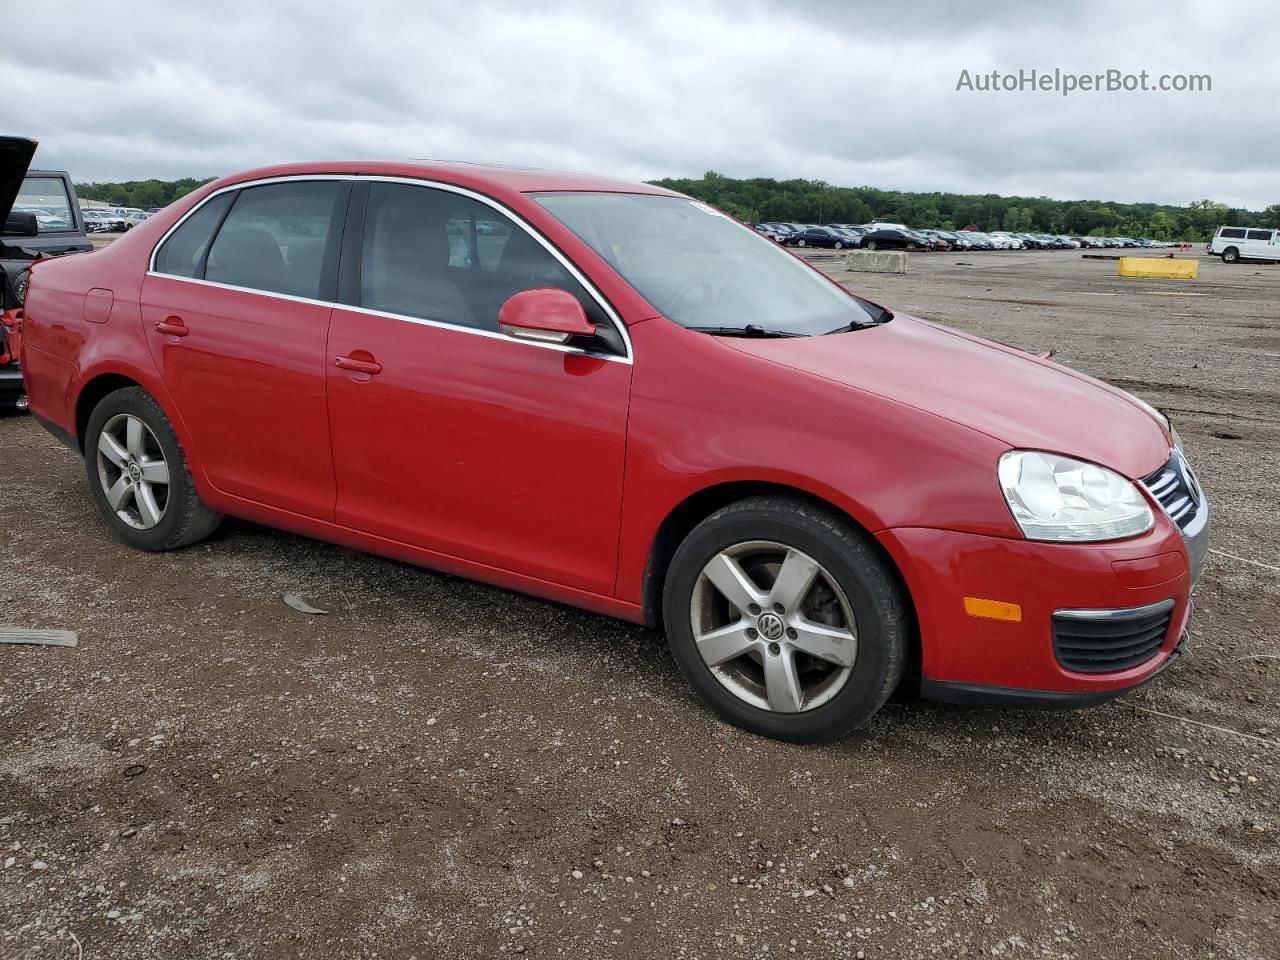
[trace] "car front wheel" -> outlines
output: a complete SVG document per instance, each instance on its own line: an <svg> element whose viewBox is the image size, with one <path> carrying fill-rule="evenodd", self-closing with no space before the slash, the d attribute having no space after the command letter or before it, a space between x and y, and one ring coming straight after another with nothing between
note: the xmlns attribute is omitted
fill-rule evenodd
<svg viewBox="0 0 1280 960"><path fill-rule="evenodd" d="M168 418L153 397L139 386L109 393L92 412L85 433L84 444L87 478L93 500L115 535L129 545L147 551L164 551L186 546L207 537L217 526L221 518L199 501L184 453Z"/></svg>
<svg viewBox="0 0 1280 960"><path fill-rule="evenodd" d="M896 576L870 540L834 512L802 500L782 497L754 497L729 505L701 522L677 549L664 584L664 618L672 655L693 687L726 721L756 733L792 742L818 742L838 738L862 725L879 710L901 680L906 664L910 625L909 606Z"/></svg>
<svg viewBox="0 0 1280 960"><path fill-rule="evenodd" d="M871 240L873 241L868 241L865 245L867 250L875 251L877 248L877 241Z"/></svg>

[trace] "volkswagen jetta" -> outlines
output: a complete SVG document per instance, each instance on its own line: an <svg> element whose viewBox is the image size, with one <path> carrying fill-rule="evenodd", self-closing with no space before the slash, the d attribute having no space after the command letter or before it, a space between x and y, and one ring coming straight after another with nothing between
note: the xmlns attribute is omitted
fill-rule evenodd
<svg viewBox="0 0 1280 960"><path fill-rule="evenodd" d="M797 742L837 737L865 722L907 676L926 696L955 701L1068 707L1108 699L1162 672L1179 654L1207 541L1209 508L1167 419L1139 399L1052 361L888 310L859 297L754 231L707 205L660 188L576 174L474 165L408 162L291 165L238 174L204 186L92 255L36 263L27 292L23 360L32 412L84 459L88 490L112 532L141 550L171 550L201 540L228 514L561 601L661 629L690 684L729 722Z"/></svg>

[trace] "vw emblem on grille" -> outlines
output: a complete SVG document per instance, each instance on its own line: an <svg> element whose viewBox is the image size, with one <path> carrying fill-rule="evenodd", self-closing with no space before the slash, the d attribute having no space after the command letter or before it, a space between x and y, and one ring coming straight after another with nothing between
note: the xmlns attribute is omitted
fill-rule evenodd
<svg viewBox="0 0 1280 960"><path fill-rule="evenodd" d="M781 639L785 631L784 624L779 617L771 613L767 613L760 617L757 624L759 632L766 640L775 641Z"/></svg>

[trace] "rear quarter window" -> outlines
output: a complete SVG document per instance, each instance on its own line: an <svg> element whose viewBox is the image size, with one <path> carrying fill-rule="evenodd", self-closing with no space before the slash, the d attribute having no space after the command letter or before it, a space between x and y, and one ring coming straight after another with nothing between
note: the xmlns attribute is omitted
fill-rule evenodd
<svg viewBox="0 0 1280 960"><path fill-rule="evenodd" d="M212 236L235 198L234 191L215 197L204 204L184 221L160 246L156 254L155 272L181 277L202 278L204 271L204 259Z"/></svg>
<svg viewBox="0 0 1280 960"><path fill-rule="evenodd" d="M1272 231L1268 230L1249 230L1247 234L1247 239L1252 240L1257 240L1266 242L1270 242L1272 235Z"/></svg>

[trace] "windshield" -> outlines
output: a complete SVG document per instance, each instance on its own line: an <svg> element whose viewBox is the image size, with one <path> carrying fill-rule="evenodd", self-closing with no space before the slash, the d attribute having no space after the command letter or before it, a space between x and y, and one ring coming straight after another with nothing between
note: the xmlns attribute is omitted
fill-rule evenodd
<svg viewBox="0 0 1280 960"><path fill-rule="evenodd" d="M706 205L686 198L650 195L576 192L535 194L535 199L603 258L665 317L686 327L742 330L749 326L802 335L826 333L834 329L872 323L872 317L853 296L765 238Z"/></svg>

